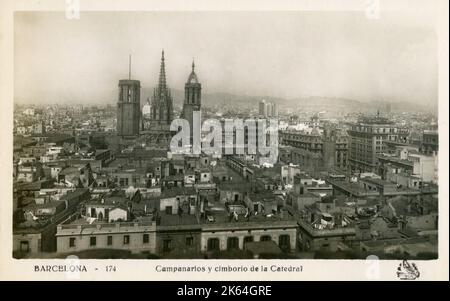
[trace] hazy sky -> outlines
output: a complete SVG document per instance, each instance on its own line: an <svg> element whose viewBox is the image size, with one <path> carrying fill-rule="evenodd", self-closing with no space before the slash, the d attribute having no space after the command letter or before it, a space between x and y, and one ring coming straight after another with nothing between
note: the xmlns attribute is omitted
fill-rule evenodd
<svg viewBox="0 0 450 301"><path fill-rule="evenodd" d="M118 81L128 77L128 54L132 54L132 78L140 80L143 87L150 88L157 84L161 50L165 50L167 79L171 88L181 90L190 72L192 58L195 58L197 72L205 93L222 92L251 95L262 95L291 98L307 96L321 96L344 97L365 101L376 100L389 100L436 104L437 100L437 39L433 27L433 18L429 16L420 18L402 13L382 14L380 19L367 19L363 12L122 12L82 12L79 20L67 20L63 12L21 12L15 14L15 100L21 103L46 102L115 102Z"/></svg>

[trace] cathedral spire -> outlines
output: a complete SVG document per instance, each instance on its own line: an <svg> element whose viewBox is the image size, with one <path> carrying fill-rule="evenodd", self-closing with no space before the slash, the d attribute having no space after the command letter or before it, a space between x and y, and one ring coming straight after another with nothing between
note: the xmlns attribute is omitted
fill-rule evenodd
<svg viewBox="0 0 450 301"><path fill-rule="evenodd" d="M188 78L187 83L188 84L198 84L199 82L197 76L195 72L195 63L193 58L192 65L192 70Z"/></svg>
<svg viewBox="0 0 450 301"><path fill-rule="evenodd" d="M165 89L166 87L166 80L165 69L165 65L164 50L162 50L161 64L160 67L159 84L159 88L161 89Z"/></svg>

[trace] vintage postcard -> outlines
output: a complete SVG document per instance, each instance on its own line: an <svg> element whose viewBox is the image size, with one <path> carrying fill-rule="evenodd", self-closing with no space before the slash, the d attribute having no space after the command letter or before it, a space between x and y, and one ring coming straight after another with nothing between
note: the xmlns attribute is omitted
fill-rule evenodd
<svg viewBox="0 0 450 301"><path fill-rule="evenodd" d="M444 1L389 1L385 0L317 1L126 1L45 0L41 1L1 1L1 150L0 280L427 280L448 280L448 3Z"/></svg>

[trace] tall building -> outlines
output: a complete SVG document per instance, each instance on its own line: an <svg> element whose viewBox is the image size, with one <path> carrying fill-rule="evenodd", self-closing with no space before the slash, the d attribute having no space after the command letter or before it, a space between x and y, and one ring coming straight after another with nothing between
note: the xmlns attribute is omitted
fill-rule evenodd
<svg viewBox="0 0 450 301"><path fill-rule="evenodd" d="M259 102L259 115L264 116L268 115L267 114L267 107L266 102L263 98L263 100Z"/></svg>
<svg viewBox="0 0 450 301"><path fill-rule="evenodd" d="M387 114L391 114L392 110L392 106L391 103L387 103L386 106L386 112Z"/></svg>
<svg viewBox="0 0 450 301"><path fill-rule="evenodd" d="M291 146L282 151L289 153L287 163L291 163L298 164L302 170L307 171L312 174L316 171L324 170L328 170L332 168L343 170L347 169L348 145L348 137L345 131L340 129L335 129L327 131L327 133L321 133L317 127L309 133L305 131L289 130L285 130L279 131L279 136L280 144L286 146Z"/></svg>
<svg viewBox="0 0 450 301"><path fill-rule="evenodd" d="M136 80L131 80L131 67L129 73L129 79L119 81L119 98L117 106L117 132L118 136L125 137L131 137L139 135L140 123L140 81Z"/></svg>
<svg viewBox="0 0 450 301"><path fill-rule="evenodd" d="M267 101L263 99L263 100L259 102L259 113L260 117L277 117L278 115L278 110L276 104L273 102L267 102Z"/></svg>
<svg viewBox="0 0 450 301"><path fill-rule="evenodd" d="M386 151L385 141L406 142L408 134L407 130L396 125L391 121L378 115L376 117L368 118L368 117L360 119L357 123L353 124L348 132L350 140L349 147L349 164L351 172L377 172L377 156Z"/></svg>
<svg viewBox="0 0 450 301"><path fill-rule="evenodd" d="M192 144L193 136L193 111L201 111L201 85L195 72L195 64L193 60L192 65L192 70L185 85L185 95L184 99L182 115L181 117L185 119L189 122L190 128L190 139ZM198 133L198 134L200 138L200 133Z"/></svg>
<svg viewBox="0 0 450 301"><path fill-rule="evenodd" d="M147 130L148 132L148 139L151 144L155 144L161 146L168 146L172 137L170 129L170 125L173 119L173 100L169 89L166 82L165 64L164 51L162 51L160 70L158 85L154 90L151 101L150 120Z"/></svg>
<svg viewBox="0 0 450 301"><path fill-rule="evenodd" d="M421 151L426 154L437 154L439 149L439 138L438 131L430 130L425 130L422 135L422 140Z"/></svg>
<svg viewBox="0 0 450 301"><path fill-rule="evenodd" d="M278 117L278 110L277 105L276 103L272 103L272 117Z"/></svg>

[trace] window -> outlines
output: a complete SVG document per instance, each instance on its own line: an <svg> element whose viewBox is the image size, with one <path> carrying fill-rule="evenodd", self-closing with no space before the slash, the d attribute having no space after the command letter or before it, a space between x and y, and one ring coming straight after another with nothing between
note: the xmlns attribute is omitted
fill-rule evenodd
<svg viewBox="0 0 450 301"><path fill-rule="evenodd" d="M90 237L90 246L96 246L96 237Z"/></svg>
<svg viewBox="0 0 450 301"><path fill-rule="evenodd" d="M75 247L75 237L70 237L69 240L69 247Z"/></svg>
<svg viewBox="0 0 450 301"><path fill-rule="evenodd" d="M149 242L149 234L143 234L143 242L144 244L148 244Z"/></svg>
<svg viewBox="0 0 450 301"><path fill-rule="evenodd" d="M248 236L244 237L244 242L243 240L244 248L245 248L246 243L253 242L254 240L253 236Z"/></svg>
<svg viewBox="0 0 450 301"><path fill-rule="evenodd" d="M186 237L186 246L192 246L193 244L193 237Z"/></svg>
<svg viewBox="0 0 450 301"><path fill-rule="evenodd" d="M271 241L271 236L267 235L262 236L260 237L260 241Z"/></svg>
<svg viewBox="0 0 450 301"><path fill-rule="evenodd" d="M172 214L172 206L166 206L165 209L165 213L168 214Z"/></svg>
<svg viewBox="0 0 450 301"><path fill-rule="evenodd" d="M279 238L279 246L281 250L285 251L285 252L290 250L290 236L288 235L280 235Z"/></svg>
<svg viewBox="0 0 450 301"><path fill-rule="evenodd" d="M20 251L23 252L29 252L29 242L27 241L21 241L20 244Z"/></svg>
<svg viewBox="0 0 450 301"><path fill-rule="evenodd" d="M124 245L128 245L130 241L130 236L128 235L124 235L123 239L123 243Z"/></svg>
<svg viewBox="0 0 450 301"><path fill-rule="evenodd" d="M167 252L171 251L172 247L172 241L170 239L167 239L163 240L163 252Z"/></svg>
<svg viewBox="0 0 450 301"><path fill-rule="evenodd" d="M227 249L230 250L234 250L239 249L239 238L237 237L231 237L227 239Z"/></svg>
<svg viewBox="0 0 450 301"><path fill-rule="evenodd" d="M208 251L218 251L220 247L219 240L218 238L212 238L208 239L207 247Z"/></svg>
<svg viewBox="0 0 450 301"><path fill-rule="evenodd" d="M107 236L107 245L109 246L113 244L113 236Z"/></svg>

